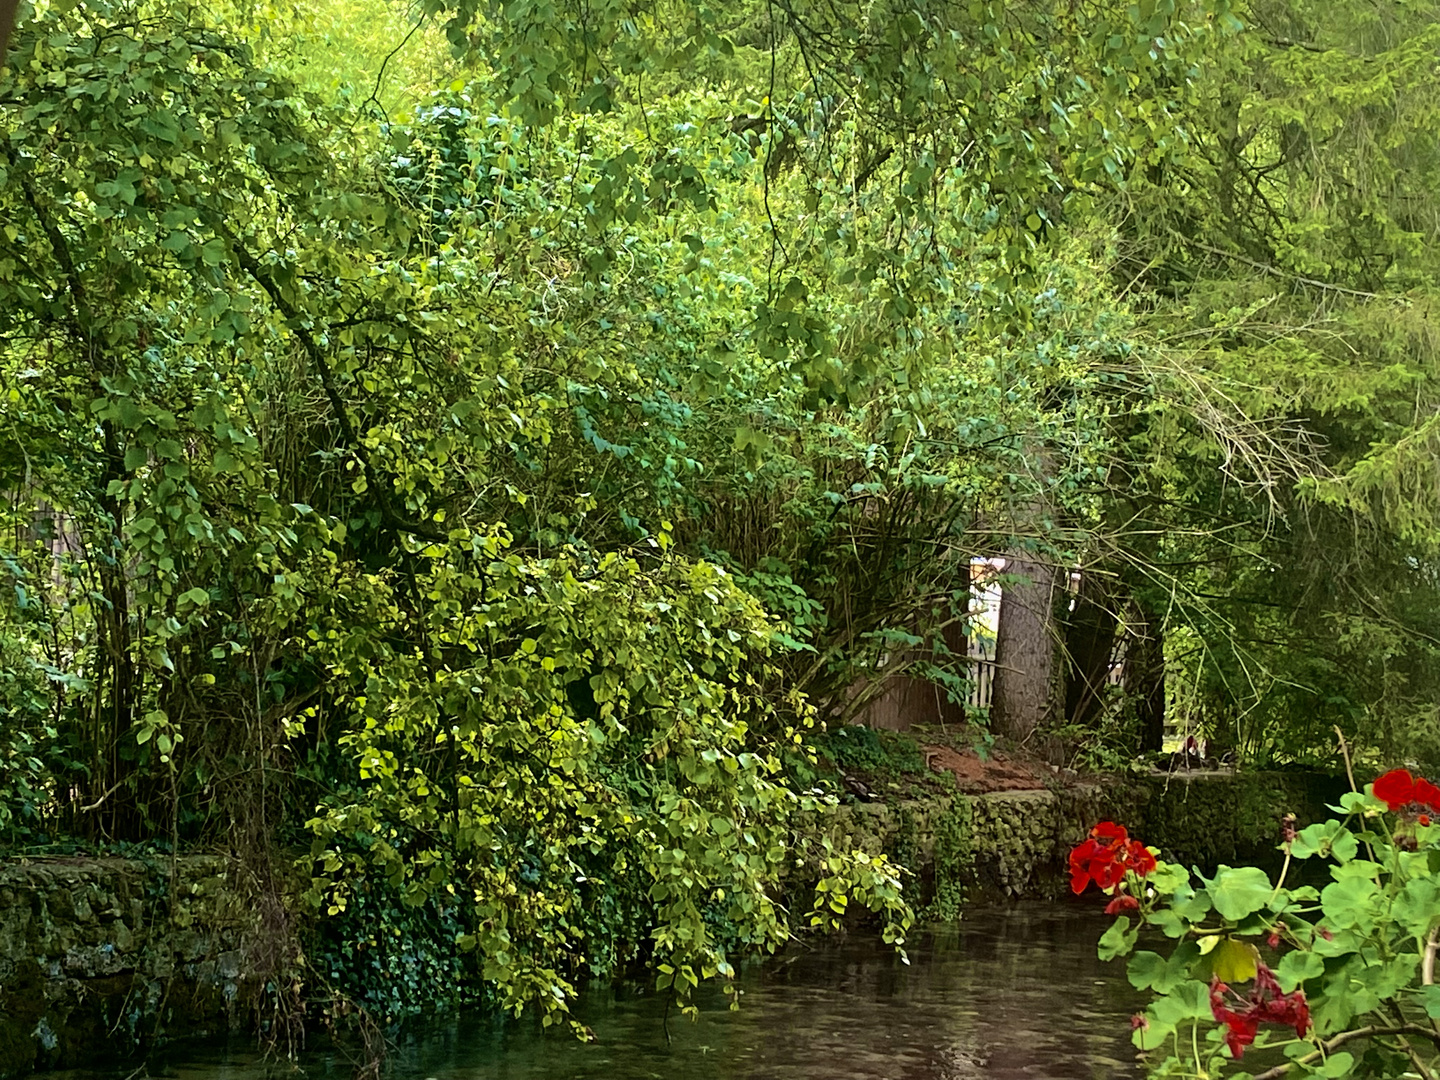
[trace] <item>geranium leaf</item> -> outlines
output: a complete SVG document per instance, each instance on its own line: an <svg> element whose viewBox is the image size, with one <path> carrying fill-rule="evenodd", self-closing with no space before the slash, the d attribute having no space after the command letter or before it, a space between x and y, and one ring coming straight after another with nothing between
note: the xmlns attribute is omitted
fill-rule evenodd
<svg viewBox="0 0 1440 1080"><path fill-rule="evenodd" d="M1291 992L1305 980L1318 977L1324 973L1325 966L1322 958L1312 952L1297 950L1286 954L1280 961L1275 970L1277 979L1285 993Z"/></svg>
<svg viewBox="0 0 1440 1080"><path fill-rule="evenodd" d="M1221 940L1208 957L1213 975L1226 983L1239 983L1251 981L1255 976L1259 959L1259 951L1253 944L1228 937Z"/></svg>
<svg viewBox="0 0 1440 1080"><path fill-rule="evenodd" d="M1131 931L1129 917L1120 916L1102 936L1098 944L1099 959L1107 961L1130 952L1138 938L1138 929Z"/></svg>
<svg viewBox="0 0 1440 1080"><path fill-rule="evenodd" d="M1217 913L1227 920L1237 921L1267 906L1275 890L1266 873L1255 867L1233 868L1221 865L1218 869L1208 891Z"/></svg>

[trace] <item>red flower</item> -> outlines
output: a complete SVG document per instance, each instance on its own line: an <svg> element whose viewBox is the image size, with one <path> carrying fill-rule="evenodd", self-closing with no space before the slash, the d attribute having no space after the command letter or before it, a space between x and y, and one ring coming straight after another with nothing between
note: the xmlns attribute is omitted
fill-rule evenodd
<svg viewBox="0 0 1440 1080"><path fill-rule="evenodd" d="M1131 1026L1132 1030L1149 1030L1150 1025L1147 1017L1142 1014L1134 1014L1131 1018Z"/></svg>
<svg viewBox="0 0 1440 1080"><path fill-rule="evenodd" d="M1091 866L1098 860L1103 861L1105 848L1094 839L1090 837L1072 850L1069 857L1069 865L1072 891L1078 895L1087 888L1091 880Z"/></svg>
<svg viewBox="0 0 1440 1080"><path fill-rule="evenodd" d="M1104 908L1104 913L1108 915L1119 915L1139 910L1140 904L1136 897L1126 894L1119 894Z"/></svg>
<svg viewBox="0 0 1440 1080"><path fill-rule="evenodd" d="M1225 1039L1233 1057L1241 1058L1245 1048L1253 1043L1261 1023L1275 1023L1293 1027L1298 1037L1303 1037L1311 1024L1308 1006L1302 989L1286 994L1282 993L1271 969L1262 963L1257 966L1253 989L1248 1000L1235 999L1236 1008L1231 1008L1230 988L1217 978L1212 979L1210 994L1212 1013L1215 1019L1226 1026Z"/></svg>
<svg viewBox="0 0 1440 1080"><path fill-rule="evenodd" d="M1128 832L1125 827L1111 822L1105 821L1097 824L1091 831L1091 837L1099 841L1124 843L1128 838Z"/></svg>
<svg viewBox="0 0 1440 1080"><path fill-rule="evenodd" d="M1392 812L1397 810L1413 801L1416 785L1415 780L1408 770L1397 769L1388 772L1375 780L1372 789L1375 797L1385 802Z"/></svg>
<svg viewBox="0 0 1440 1080"><path fill-rule="evenodd" d="M1258 1031L1259 1021L1254 1017L1227 1012L1226 1016L1221 1018L1227 1028L1225 1039L1233 1058L1238 1059L1242 1057L1245 1047L1253 1043Z"/></svg>
<svg viewBox="0 0 1440 1080"><path fill-rule="evenodd" d="M1280 946L1282 938L1281 935L1286 927L1283 921L1275 924L1267 938L1267 943L1271 949L1276 949Z"/></svg>
<svg viewBox="0 0 1440 1080"><path fill-rule="evenodd" d="M1072 891L1077 895L1083 892L1092 881L1103 891L1114 891L1129 871L1143 878L1157 868L1156 860L1140 841L1130 839L1124 827L1111 822L1100 822L1091 832L1090 836L1071 851L1069 858Z"/></svg>
<svg viewBox="0 0 1440 1080"><path fill-rule="evenodd" d="M1419 824L1423 826L1427 826L1431 824L1431 820L1428 814L1421 813L1417 819Z"/></svg>
<svg viewBox="0 0 1440 1080"><path fill-rule="evenodd" d="M1154 871L1158 865L1155 858L1141 842L1132 840L1127 846L1127 860L1130 868L1139 876L1143 877Z"/></svg>
<svg viewBox="0 0 1440 1080"><path fill-rule="evenodd" d="M1440 788L1426 779L1416 779L1410 800L1432 810L1440 811Z"/></svg>

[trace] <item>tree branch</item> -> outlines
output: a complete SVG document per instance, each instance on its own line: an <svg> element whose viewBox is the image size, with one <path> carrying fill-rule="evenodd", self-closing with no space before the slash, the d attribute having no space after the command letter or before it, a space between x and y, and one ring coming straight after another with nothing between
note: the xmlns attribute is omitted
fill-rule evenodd
<svg viewBox="0 0 1440 1080"><path fill-rule="evenodd" d="M391 500L388 486L382 482L351 420L323 350L305 324L305 318L251 252L217 222L211 225L226 239L242 268L266 293L277 310L282 314L316 370L340 430L342 439L359 460L368 485L375 493L383 520L395 529L432 542L440 542L448 539L445 534L431 525L404 517L396 511Z"/></svg>
<svg viewBox="0 0 1440 1080"><path fill-rule="evenodd" d="M1235 252L1229 251L1198 241L1175 230L1169 230L1176 239L1188 246L1224 258L1239 262L1267 274L1287 279L1314 288L1365 299L1382 299L1381 294L1346 287L1296 274Z"/></svg>
<svg viewBox="0 0 1440 1080"><path fill-rule="evenodd" d="M18 8L18 0L0 0L0 68L4 67L7 54L9 37L16 20L16 16Z"/></svg>

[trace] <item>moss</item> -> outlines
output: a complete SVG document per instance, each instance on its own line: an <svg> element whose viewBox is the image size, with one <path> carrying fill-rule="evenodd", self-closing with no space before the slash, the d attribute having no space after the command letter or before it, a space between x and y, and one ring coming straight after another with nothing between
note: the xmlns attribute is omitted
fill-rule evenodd
<svg viewBox="0 0 1440 1080"><path fill-rule="evenodd" d="M1144 778L1151 792L1142 835L1149 844L1160 848L1164 858L1190 866L1212 867L1221 863L1264 861L1275 856L1283 815L1294 812L1301 825L1328 817L1327 803L1334 802L1345 787L1337 778L1314 774L1286 773L1234 774L1198 774Z"/></svg>
<svg viewBox="0 0 1440 1080"><path fill-rule="evenodd" d="M968 883L972 880L975 862L974 809L970 799L963 795L955 795L948 807L938 816L934 831L933 858L933 894L922 915L926 920L953 921L959 918L965 899Z"/></svg>
<svg viewBox="0 0 1440 1080"><path fill-rule="evenodd" d="M239 1019L235 1005L246 979L239 966L239 945L256 926L256 913L226 881L224 859L200 856L178 860L176 889L170 889L170 861L152 864L124 859L71 859L0 866L0 1079L42 1068L79 1066L131 1052L170 1033L188 1035L223 1030Z"/></svg>
<svg viewBox="0 0 1440 1080"><path fill-rule="evenodd" d="M874 776L892 780L905 775L919 775L926 771L925 759L919 745L912 739L899 733L852 725L833 729L819 738L817 747L834 766L844 771L860 771Z"/></svg>

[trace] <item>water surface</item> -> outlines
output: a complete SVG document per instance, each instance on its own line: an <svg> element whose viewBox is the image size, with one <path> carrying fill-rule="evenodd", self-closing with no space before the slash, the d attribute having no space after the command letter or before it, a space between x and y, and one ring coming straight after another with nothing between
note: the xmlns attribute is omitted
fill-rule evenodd
<svg viewBox="0 0 1440 1080"><path fill-rule="evenodd" d="M698 1023L665 1011L664 997L636 984L585 994L574 1015L596 1032L597 1042L583 1045L562 1032L542 1034L533 1022L466 1016L429 1026L397 1047L390 1064L394 1080L970 1080L1138 1078L1128 1018L1145 1003L1125 980L1123 963L1101 964L1094 944L1109 922L1091 904L972 909L957 927L918 933L909 945L909 966L869 934L819 941L741 971L742 1009L731 1013L719 991L703 993ZM187 1080L251 1080L261 1068L252 1053L194 1046L149 1064L150 1075ZM348 1077L349 1067L339 1055L312 1051L300 1063L309 1077ZM94 1072L73 1080L99 1080Z"/></svg>

